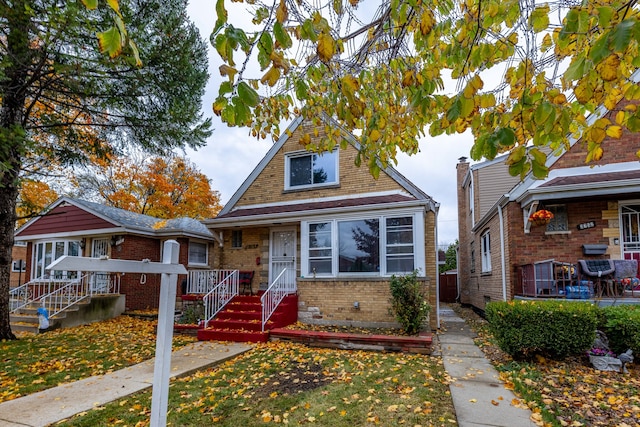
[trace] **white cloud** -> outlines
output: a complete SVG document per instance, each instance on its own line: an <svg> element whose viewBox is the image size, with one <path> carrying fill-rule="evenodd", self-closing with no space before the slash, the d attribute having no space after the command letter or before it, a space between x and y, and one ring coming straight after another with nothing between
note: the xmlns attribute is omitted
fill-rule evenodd
<svg viewBox="0 0 640 427"><path fill-rule="evenodd" d="M212 187L220 192L223 203L227 202L249 174L271 147L272 140L259 140L249 135L247 128L230 128L212 113L212 107L221 79L218 69L220 62L209 44L210 59L209 72L211 76L203 100L203 111L205 115L212 118L215 129L206 146L197 151L186 150L187 156L212 180ZM472 137L468 133L463 135L425 138L420 142L420 152L413 156L399 155L396 169L440 204L438 229L439 243L448 244L454 242L457 237L457 212L456 167L457 159L463 156L468 157L472 142ZM208 41L216 19L214 1L195 0L188 7L189 16L199 29L202 36Z"/></svg>

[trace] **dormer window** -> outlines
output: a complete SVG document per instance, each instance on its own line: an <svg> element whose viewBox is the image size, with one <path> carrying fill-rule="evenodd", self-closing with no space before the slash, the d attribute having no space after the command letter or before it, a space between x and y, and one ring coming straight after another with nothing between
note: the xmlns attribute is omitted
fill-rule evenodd
<svg viewBox="0 0 640 427"><path fill-rule="evenodd" d="M338 151L331 151L333 152L315 153L302 152L296 153L291 153L286 155L285 182L285 189L297 189L338 184Z"/></svg>

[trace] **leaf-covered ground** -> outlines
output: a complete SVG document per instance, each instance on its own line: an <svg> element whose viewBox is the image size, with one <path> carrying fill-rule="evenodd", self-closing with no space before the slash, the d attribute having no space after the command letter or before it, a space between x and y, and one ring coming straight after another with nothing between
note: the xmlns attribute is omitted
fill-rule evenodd
<svg viewBox="0 0 640 427"><path fill-rule="evenodd" d="M444 371L441 358L418 355L310 348L299 344L273 342L258 345L252 350L217 367L174 381L170 387L168 425L179 426L217 425L224 426L248 426L278 424L292 425L349 426L457 426L448 387L448 377ZM149 421L150 393L146 392L126 398L80 416L60 425L89 426L123 425L128 426L147 426Z"/></svg>
<svg viewBox="0 0 640 427"><path fill-rule="evenodd" d="M523 362L514 361L494 344L488 331L486 322L470 310L454 306L455 311L470 324L479 335L477 343L500 372L501 377L508 387L514 389L533 411L533 420L540 426L616 426L621 427L640 426L640 355L636 355L636 363L628 366L629 374L596 371L590 364L586 356L570 358L563 361L555 361L540 357L533 361Z"/></svg>
<svg viewBox="0 0 640 427"><path fill-rule="evenodd" d="M114 319L66 329L60 329L41 334L23 334L19 340L0 341L0 402L12 399L65 383L123 368L141 362L154 356L157 321L127 316L120 316ZM196 338L176 335L173 341L174 348L181 347Z"/></svg>

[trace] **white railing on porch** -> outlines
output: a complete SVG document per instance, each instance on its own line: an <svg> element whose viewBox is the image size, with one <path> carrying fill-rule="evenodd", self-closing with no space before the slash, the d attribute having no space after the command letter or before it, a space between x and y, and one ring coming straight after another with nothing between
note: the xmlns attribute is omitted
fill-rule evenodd
<svg viewBox="0 0 640 427"><path fill-rule="evenodd" d="M16 288L10 290L10 312L13 313L29 305L34 302L38 302L47 308L50 318L73 305L93 295L102 294L118 294L120 290L120 275L110 275L106 273L92 273L77 277L52 277L35 279Z"/></svg>
<svg viewBox="0 0 640 427"><path fill-rule="evenodd" d="M205 312L205 316L204 323L205 327L229 301L239 294L239 274L238 270L215 270L227 272L227 276L219 276L219 282L208 292L204 295L203 300Z"/></svg>
<svg viewBox="0 0 640 427"><path fill-rule="evenodd" d="M264 332L266 324L284 298L288 294L296 292L295 270L284 268L261 297L262 313L262 332Z"/></svg>
<svg viewBox="0 0 640 427"><path fill-rule="evenodd" d="M217 285L234 272L238 270L190 270L188 275L187 284L187 294L207 294Z"/></svg>

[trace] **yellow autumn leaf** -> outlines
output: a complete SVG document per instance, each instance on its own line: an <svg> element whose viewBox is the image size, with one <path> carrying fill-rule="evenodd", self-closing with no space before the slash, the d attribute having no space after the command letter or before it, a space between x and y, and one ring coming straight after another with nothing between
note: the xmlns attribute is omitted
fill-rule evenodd
<svg viewBox="0 0 640 427"><path fill-rule="evenodd" d="M331 35L323 32L318 36L317 54L321 61L325 62L331 59L335 53L335 41Z"/></svg>
<svg viewBox="0 0 640 427"><path fill-rule="evenodd" d="M433 14L431 10L425 9L420 19L420 30L422 35L426 35L430 33L433 27L435 22Z"/></svg>
<svg viewBox="0 0 640 427"><path fill-rule="evenodd" d="M232 82L237 71L236 69L225 64L224 64L219 67L219 69L220 75L224 77L224 76L228 76L230 81Z"/></svg>
<svg viewBox="0 0 640 427"><path fill-rule="evenodd" d="M600 70L600 74L601 78L605 81L612 81L616 79L618 74L618 70L620 65L620 59L617 55L613 54L607 57L601 64Z"/></svg>
<svg viewBox="0 0 640 427"><path fill-rule="evenodd" d="M606 135L612 138L618 139L621 138L623 131L621 126L609 126L606 131Z"/></svg>
<svg viewBox="0 0 640 427"><path fill-rule="evenodd" d="M281 23L285 23L287 21L288 17L288 10L287 8L284 0L281 0L276 11L276 20Z"/></svg>
<svg viewBox="0 0 640 427"><path fill-rule="evenodd" d="M590 136L590 140L598 144L602 142L605 138L606 137L606 133L604 129L594 127L590 130L589 134Z"/></svg>
<svg viewBox="0 0 640 427"><path fill-rule="evenodd" d="M625 112L623 111L618 111L616 114L615 118L615 122L620 125L624 122L625 114Z"/></svg>
<svg viewBox="0 0 640 427"><path fill-rule="evenodd" d="M381 135L381 134L377 129L373 129L370 133L369 135L370 139L374 142L376 142L380 139Z"/></svg>
<svg viewBox="0 0 640 427"><path fill-rule="evenodd" d="M260 81L264 84L267 84L272 87L276 84L280 77L280 71L279 69L275 67L271 67L262 77Z"/></svg>

